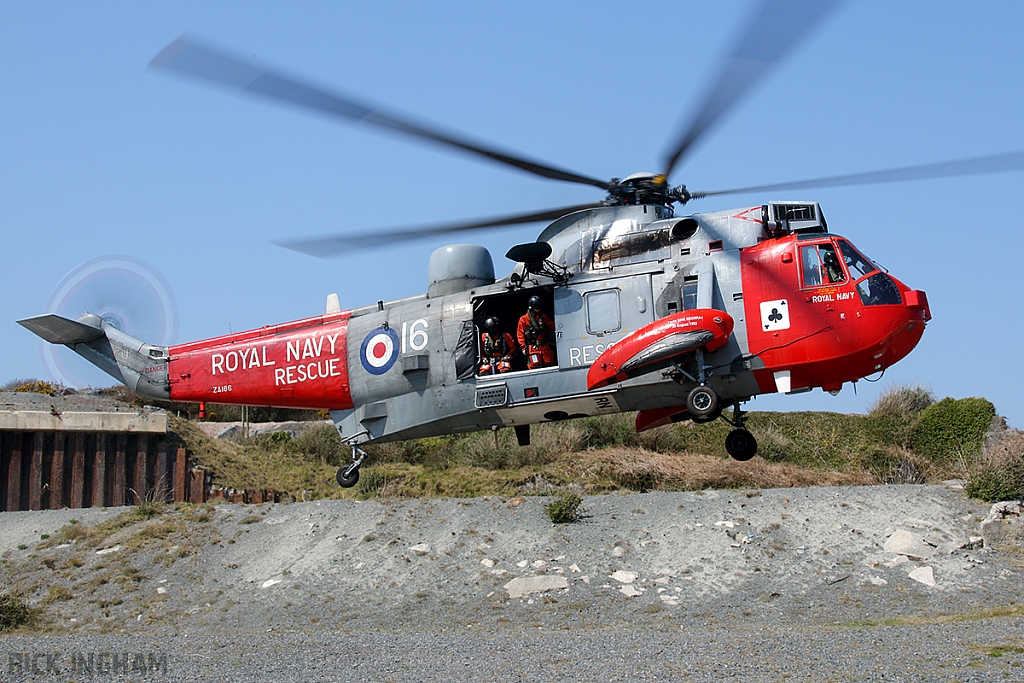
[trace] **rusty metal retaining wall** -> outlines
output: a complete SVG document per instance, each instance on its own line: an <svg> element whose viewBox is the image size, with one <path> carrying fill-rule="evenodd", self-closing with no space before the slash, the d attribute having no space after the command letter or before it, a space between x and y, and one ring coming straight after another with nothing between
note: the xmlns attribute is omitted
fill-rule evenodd
<svg viewBox="0 0 1024 683"><path fill-rule="evenodd" d="M206 473L203 469L189 467L184 448L168 449L156 433L107 433L63 430L59 431L0 431L0 510L7 511L133 505L147 500L202 503L207 499Z"/></svg>

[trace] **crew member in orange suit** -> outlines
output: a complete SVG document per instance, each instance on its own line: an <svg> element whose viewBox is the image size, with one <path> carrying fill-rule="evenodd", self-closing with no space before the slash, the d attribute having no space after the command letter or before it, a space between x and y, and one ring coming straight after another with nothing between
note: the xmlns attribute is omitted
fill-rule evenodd
<svg viewBox="0 0 1024 683"><path fill-rule="evenodd" d="M527 312L518 320L517 336L520 348L522 348L529 369L541 368L555 365L556 361L554 346L554 323L541 309L542 301L540 297L535 295L529 298Z"/></svg>
<svg viewBox="0 0 1024 683"><path fill-rule="evenodd" d="M479 370L479 374L497 374L511 371L511 361L518 348L515 341L509 333L501 332L499 320L494 316L487 318L484 324L484 331L481 335L481 352L482 360Z"/></svg>

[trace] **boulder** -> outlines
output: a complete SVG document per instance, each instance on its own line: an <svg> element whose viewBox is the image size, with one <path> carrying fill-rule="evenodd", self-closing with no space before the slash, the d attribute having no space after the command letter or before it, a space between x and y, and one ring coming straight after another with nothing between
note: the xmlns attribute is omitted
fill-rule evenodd
<svg viewBox="0 0 1024 683"><path fill-rule="evenodd" d="M912 559L921 560L931 557L936 551L935 547L925 542L921 537L903 529L896 529L885 543L884 547L886 551L906 556Z"/></svg>
<svg viewBox="0 0 1024 683"><path fill-rule="evenodd" d="M568 588L568 581L564 576L552 575L540 575L542 576L523 577L515 578L504 585L504 589L508 592L510 598L520 598L531 594Z"/></svg>
<svg viewBox="0 0 1024 683"><path fill-rule="evenodd" d="M1024 519L1020 502L1014 501L1003 501L993 505L988 515L981 525L981 533L985 547L1008 546L1024 550Z"/></svg>

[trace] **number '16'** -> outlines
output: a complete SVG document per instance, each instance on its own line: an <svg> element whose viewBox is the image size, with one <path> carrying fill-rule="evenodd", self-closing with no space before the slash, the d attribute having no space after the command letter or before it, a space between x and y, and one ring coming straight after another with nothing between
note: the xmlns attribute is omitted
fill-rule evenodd
<svg viewBox="0 0 1024 683"><path fill-rule="evenodd" d="M419 351L425 349L428 343L428 338L427 329L428 325L427 320L422 318L414 321L411 324L407 322L402 322L402 352L405 353L410 349L414 351Z"/></svg>

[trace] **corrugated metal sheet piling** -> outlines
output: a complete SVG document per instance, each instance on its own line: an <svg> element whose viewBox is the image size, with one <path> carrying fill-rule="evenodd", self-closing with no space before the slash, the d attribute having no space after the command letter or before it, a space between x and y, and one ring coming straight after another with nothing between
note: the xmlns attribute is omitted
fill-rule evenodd
<svg viewBox="0 0 1024 683"><path fill-rule="evenodd" d="M169 453L166 441L167 415L161 412L70 412L22 410L0 411L0 510L7 511L133 505L147 500L202 503L206 500L205 471L188 467L185 449L176 447Z"/></svg>

